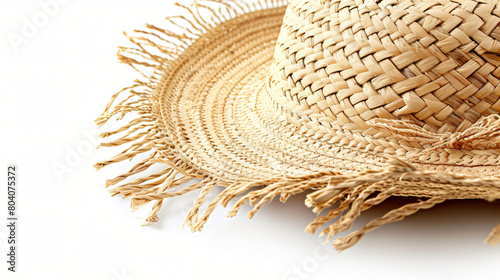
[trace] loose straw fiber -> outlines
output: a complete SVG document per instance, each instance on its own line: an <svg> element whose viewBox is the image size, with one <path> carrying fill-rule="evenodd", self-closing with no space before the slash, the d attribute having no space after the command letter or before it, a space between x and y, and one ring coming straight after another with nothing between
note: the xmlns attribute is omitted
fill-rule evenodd
<svg viewBox="0 0 500 280"><path fill-rule="evenodd" d="M130 197L133 210L151 202L152 209L145 222L157 222L164 199L195 191L200 193L185 221L193 230L201 230L216 206L235 201L228 215L233 217L246 202L255 207L249 213L249 218L266 203L278 196L283 203L292 195L308 191L306 203L318 216L305 230L312 233L319 230L330 238L349 229L361 212L381 203L391 196L408 196L417 198L414 202L392 210L332 244L340 251L352 246L366 233L384 224L400 220L409 215L451 199L485 199L491 201L500 198L500 56L500 9L497 2L478 1L318 0L292 0L287 4L281 0L247 2L236 0L195 1L191 6L177 5L185 9L185 15L166 18L166 28L151 25L129 37L134 47L121 48L118 55L120 60L136 69L142 78L112 97L104 112L96 121L98 125L127 116L135 117L119 129L101 134L107 141L100 146L125 146L121 153L94 166L99 169L109 164L141 157L131 169L106 183L112 195ZM486 239L494 245L500 238L499 226ZM217 191L216 185L223 188L212 201L206 202L207 194ZM191 186L181 190L173 190L192 179Z"/></svg>

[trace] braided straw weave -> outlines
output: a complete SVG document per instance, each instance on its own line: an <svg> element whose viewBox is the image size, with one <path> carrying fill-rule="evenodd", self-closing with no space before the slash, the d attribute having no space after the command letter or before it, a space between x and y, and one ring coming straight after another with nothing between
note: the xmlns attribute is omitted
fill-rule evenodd
<svg viewBox="0 0 500 280"><path fill-rule="evenodd" d="M333 243L339 251L350 247L369 231L450 199L484 199L492 201L500 198L500 28L500 8L496 2L453 0L428 1L410 0L291 0L288 5L281 0L262 0L250 3L238 0L196 1L189 7L178 4L186 10L186 15L168 18L166 23L181 32L149 25L128 39L137 47L120 48L119 59L139 71L143 78L112 97L104 112L96 121L99 125L131 114L135 118L119 129L101 134L109 140L100 146L126 146L125 150L109 160L97 163L97 168L146 154L146 159L137 162L130 170L106 183L112 194L131 198L132 209L153 202L152 209L145 222L156 222L164 199L198 190L200 194L185 221L193 230L201 230L207 219L218 204L226 205L236 199L228 216L233 216L247 202L254 206L248 215L252 217L260 207L278 196L283 203L292 195L308 191L306 203L316 213L327 211L312 222L305 230L312 233L320 229L329 238L350 228L361 212L393 196L412 196L420 199L389 212ZM224 188L213 201L206 203L206 197L217 185ZM487 241L494 244L500 240L500 225L492 231ZM181 190L173 190L192 179L192 184Z"/></svg>

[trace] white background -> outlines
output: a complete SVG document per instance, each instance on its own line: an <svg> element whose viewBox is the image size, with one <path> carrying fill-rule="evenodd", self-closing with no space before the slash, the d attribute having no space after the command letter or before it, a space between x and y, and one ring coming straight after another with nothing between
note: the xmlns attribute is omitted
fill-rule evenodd
<svg viewBox="0 0 500 280"><path fill-rule="evenodd" d="M119 152L113 149L94 150L98 130L93 121L102 111L113 93L130 84L138 75L130 67L118 63L116 57L117 46L130 45L122 32L143 28L147 22L161 24L165 16L180 13L171 1L71 1L59 4L46 21L25 37L21 31L42 13L47 13L38 1L2 0L0 4L0 170L0 217L2 221L0 229L0 279L90 279L94 280L199 279L336 279L472 279L497 276L500 268L500 247L493 247L482 242L489 232L500 220L500 204L480 201L450 202L416 214L400 222L388 225L368 234L354 247L338 254L322 243L323 239L303 232L306 226L315 216L303 204L304 196L293 197L286 205L276 201L260 210L251 221L246 218L247 207L233 219L224 218L228 209L217 209L201 234L180 226L196 194L170 200L160 213L160 223L147 227L139 226L148 209L131 214L128 199L111 198L104 187L105 179L116 176L129 167L127 163L95 171L92 164ZM6 168L9 163L18 164L18 273L7 272L6 255ZM356 223L357 228L374 217L381 215L399 200L393 200L375 208ZM61 175L54 171L53 165L66 165L69 170ZM9 40L14 34L25 38L18 47Z"/></svg>

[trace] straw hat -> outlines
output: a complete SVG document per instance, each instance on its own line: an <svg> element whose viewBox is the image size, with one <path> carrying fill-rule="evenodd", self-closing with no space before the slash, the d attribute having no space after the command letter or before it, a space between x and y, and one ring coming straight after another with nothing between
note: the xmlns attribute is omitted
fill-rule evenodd
<svg viewBox="0 0 500 280"><path fill-rule="evenodd" d="M278 196L283 202L292 195L307 191L306 205L320 215L305 230L312 233L319 229L329 238L350 228L360 213L392 196L416 197L415 201L375 219L362 228L334 242L335 247L340 250L350 247L369 231L450 199L485 199L491 201L500 198L500 55L500 8L496 2L453 0L426 1L414 0L291 0L289 4L279 0L263 0L251 3L235 0L198 1L187 7L184 15L167 18L165 28L151 25L129 37L134 46L120 49L119 58L139 71L143 77L114 96L96 122L100 125L129 114L135 117L120 128L103 134L108 140L100 146L125 146L125 150L109 160L97 163L97 168L145 154L130 170L106 182L112 194L130 197L133 210L152 201L152 209L146 221L155 223L164 199L198 190L199 196L185 221L194 230L200 230L216 206L235 200L228 216L233 216L247 202L255 207L249 213L250 218L264 204ZM486 240L491 243L499 243L500 229L498 225ZM210 202L206 202L206 195L213 191L219 194ZM176 187L193 179L199 180L184 189Z"/></svg>

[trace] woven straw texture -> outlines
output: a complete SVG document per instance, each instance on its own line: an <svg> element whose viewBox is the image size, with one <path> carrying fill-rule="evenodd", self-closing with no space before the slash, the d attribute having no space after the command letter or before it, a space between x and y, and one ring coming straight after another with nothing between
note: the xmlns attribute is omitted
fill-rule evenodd
<svg viewBox="0 0 500 280"><path fill-rule="evenodd" d="M500 114L500 8L496 2L476 1L416 1L307 0L246 2L226 0L195 1L190 7L177 4L187 10L185 15L168 18L165 28L150 25L129 38L136 47L120 48L119 59L140 72L143 78L112 97L104 112L96 121L99 125L131 114L135 118L120 128L100 135L109 139L100 146L126 146L124 151L109 160L97 163L96 169L145 154L147 158L138 162L127 172L106 182L112 194L131 198L133 209L152 202L152 209L145 222L156 222L164 199L195 191L200 193L185 221L193 230L201 230L207 219L218 204L225 206L236 198L228 216L233 216L247 202L255 207L248 213L250 217L267 202L278 196L283 203L292 195L307 191L307 205L320 215L305 230L312 233L319 230L330 238L351 228L353 222L362 212L392 196L411 196L419 199L370 222L362 228L333 242L339 251L350 247L369 231L450 199L484 199L492 201L500 198ZM205 203L206 197L217 185L224 188L213 201ZM486 238L489 243L499 243L500 225ZM181 190L173 190L192 179L193 184Z"/></svg>

